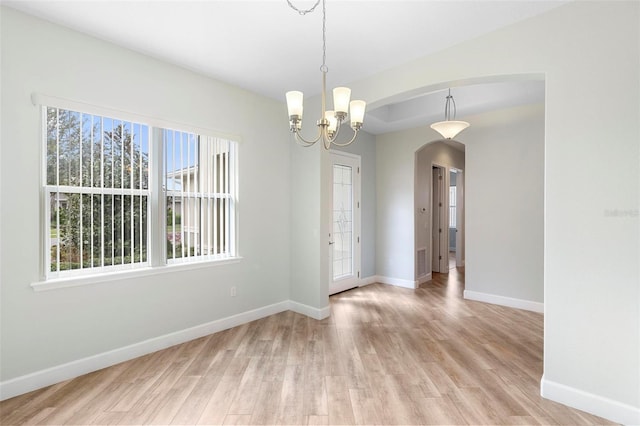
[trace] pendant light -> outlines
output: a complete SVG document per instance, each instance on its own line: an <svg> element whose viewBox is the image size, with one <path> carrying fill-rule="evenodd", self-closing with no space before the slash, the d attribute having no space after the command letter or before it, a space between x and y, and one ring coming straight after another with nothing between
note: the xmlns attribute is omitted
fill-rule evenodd
<svg viewBox="0 0 640 426"><path fill-rule="evenodd" d="M430 127L438 132L446 139L452 139L463 130L470 126L469 122L455 120L456 114L456 105L450 89L449 89L445 105L445 121L433 123ZM451 109L453 105L453 120L451 120Z"/></svg>

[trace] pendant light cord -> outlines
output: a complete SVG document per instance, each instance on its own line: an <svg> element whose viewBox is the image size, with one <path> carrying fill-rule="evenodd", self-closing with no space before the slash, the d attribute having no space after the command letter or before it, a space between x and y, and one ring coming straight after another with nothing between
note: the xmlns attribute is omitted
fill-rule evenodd
<svg viewBox="0 0 640 426"><path fill-rule="evenodd" d="M325 0L322 0L323 11L322 24L323 46L323 56L321 70L324 73L328 72L328 68L326 64L326 7Z"/></svg>
<svg viewBox="0 0 640 426"><path fill-rule="evenodd" d="M456 116L457 110L454 98L451 94L451 90L449 88L448 95L446 98L445 109L445 121L449 121L451 116L451 104L453 104L453 120L455 120Z"/></svg>

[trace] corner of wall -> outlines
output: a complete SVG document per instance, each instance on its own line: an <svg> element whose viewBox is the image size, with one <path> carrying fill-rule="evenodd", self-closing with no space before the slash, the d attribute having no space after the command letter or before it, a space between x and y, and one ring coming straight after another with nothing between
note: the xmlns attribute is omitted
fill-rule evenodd
<svg viewBox="0 0 640 426"><path fill-rule="evenodd" d="M469 300L476 301L498 305L535 312L540 313L544 313L544 304L542 303L526 300L513 298L497 295L473 291L468 290L464 290L463 295L464 299Z"/></svg>
<svg viewBox="0 0 640 426"><path fill-rule="evenodd" d="M545 398L613 421L619 423L629 425L636 425L640 424L640 407L635 407L625 404L597 395L548 380L543 375L541 382L541 396Z"/></svg>

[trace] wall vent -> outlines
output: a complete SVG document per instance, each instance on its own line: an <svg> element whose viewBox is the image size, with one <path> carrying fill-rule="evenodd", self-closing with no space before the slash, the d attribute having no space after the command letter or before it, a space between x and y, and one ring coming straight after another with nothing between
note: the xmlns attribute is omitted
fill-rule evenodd
<svg viewBox="0 0 640 426"><path fill-rule="evenodd" d="M418 249L417 254L416 264L417 268L417 275L418 277L422 277L426 275L427 273L426 250L426 248L420 248L422 249Z"/></svg>

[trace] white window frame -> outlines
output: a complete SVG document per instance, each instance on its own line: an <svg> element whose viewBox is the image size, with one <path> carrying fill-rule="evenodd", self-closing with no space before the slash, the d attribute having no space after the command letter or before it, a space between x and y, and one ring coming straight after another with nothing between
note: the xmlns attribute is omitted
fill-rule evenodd
<svg viewBox="0 0 640 426"><path fill-rule="evenodd" d="M176 227L176 199L180 199L181 233L179 254L176 248L175 232L172 247L173 253L166 253L167 264L174 264L212 260L222 260L236 257L237 189L237 142L229 139L205 135L174 129L162 129L164 148L171 142L173 151L171 165L165 156L163 175L164 202L171 196L172 200L172 227ZM195 160L196 153L191 151L191 143L185 143L185 139L198 145L198 163L193 165L188 164ZM169 183L169 174L180 177L179 190ZM196 226L190 222L192 217L197 216L200 224ZM177 155L183 161L187 157L187 164L176 164ZM220 233L217 225L220 221L224 221ZM191 203L199 205L199 209L191 209ZM207 220L205 225L200 225L204 216ZM180 145L177 149L175 145L178 137ZM191 254L190 247L194 247L195 255ZM199 174L206 168L206 175ZM169 149L165 149L163 154L168 154ZM224 217L218 217L224 211ZM188 247L185 251L185 241ZM192 184L191 173L194 177ZM164 211L168 211L168 204ZM198 234L197 238L191 234ZM176 150L180 150L179 156Z"/></svg>
<svg viewBox="0 0 640 426"><path fill-rule="evenodd" d="M79 156L83 156L83 116L99 117L100 121L100 131L103 132L105 120L112 120L113 123L118 122L123 126L128 123L133 131L137 125L140 132L143 126L150 130L147 124L116 118L47 105L42 107L43 138L43 198L44 214L42 220L42 226L44 234L44 275L47 280L67 277L82 276L140 268L149 266L149 237L150 233L149 212L149 205L151 188L142 189L142 180L138 181L140 188L127 188L122 186L124 179L124 170L121 169L121 187L104 187L104 166L101 161L100 187L93 186L94 177L92 172L90 187L82 185L82 171L84 165L81 159L79 172L80 182L78 186L55 184L47 182L48 159L47 155L48 133L47 129L48 109L64 110L79 114L80 119L79 148ZM124 253L124 244L119 254L112 249L111 258L120 255L121 264L105 265L105 254L103 253L100 259L102 265L65 270L60 270L60 243L57 247L57 269L52 272L50 220L52 203L50 202L52 194L65 194L98 195L105 203L105 197L116 196L146 197L146 215L147 219L146 228L148 238L146 242L147 250L146 261L123 263ZM104 143L104 134L96 135L90 134L92 149L94 142L100 142L101 147ZM83 238L80 238L80 265L83 264ZM124 228L125 223L121 222L119 231L121 238L125 241ZM133 228L131 224L131 240L134 249L136 248ZM149 131L146 144L151 149ZM81 235L84 235L82 221L79 226ZM104 251L105 239L103 233L101 246ZM59 165L56 171L56 180L59 180ZM124 214L124 204L121 200L121 214ZM56 195L56 203L60 203L60 195ZM60 232L59 215L56 228ZM91 167L93 171L93 153L92 151ZM138 241L142 247L142 234ZM104 211L100 220L104 222ZM82 216L82 202L79 209ZM130 173L132 178L134 174L133 168ZM121 158L121 168L125 159ZM55 157L60 158L59 151ZM114 229L116 224L112 222Z"/></svg>
<svg viewBox="0 0 640 426"><path fill-rule="evenodd" d="M449 189L449 229L457 229L457 186L450 186Z"/></svg>
<svg viewBox="0 0 640 426"><path fill-rule="evenodd" d="M42 202L40 227L41 231L41 267L40 280L31 284L32 288L37 291L114 281L126 278L162 274L170 271L198 269L239 262L241 258L238 252L238 241L239 235L237 223L238 213L237 204L238 184L238 157L240 137L206 129L182 125L159 119L56 97L39 94L32 94L32 103L40 108L41 148L41 197ZM50 274L50 239L49 220L50 216L49 195L53 188L47 184L47 126L46 121L47 107L51 107L138 123L148 126L149 142L149 178L147 204L147 225L148 229L147 260L144 264L121 267L115 266L95 267L78 270L61 271L56 274ZM188 131L209 137L229 140L234 150L229 181L233 183L232 192L230 196L232 204L229 231L229 251L223 256L194 256L187 262L168 262L166 256L166 225L163 178L163 149L153 149L163 143L162 130L167 128ZM130 192L140 195L138 190L124 191L126 196ZM64 190L80 191L78 187L65 188ZM117 188L117 195L124 192Z"/></svg>

